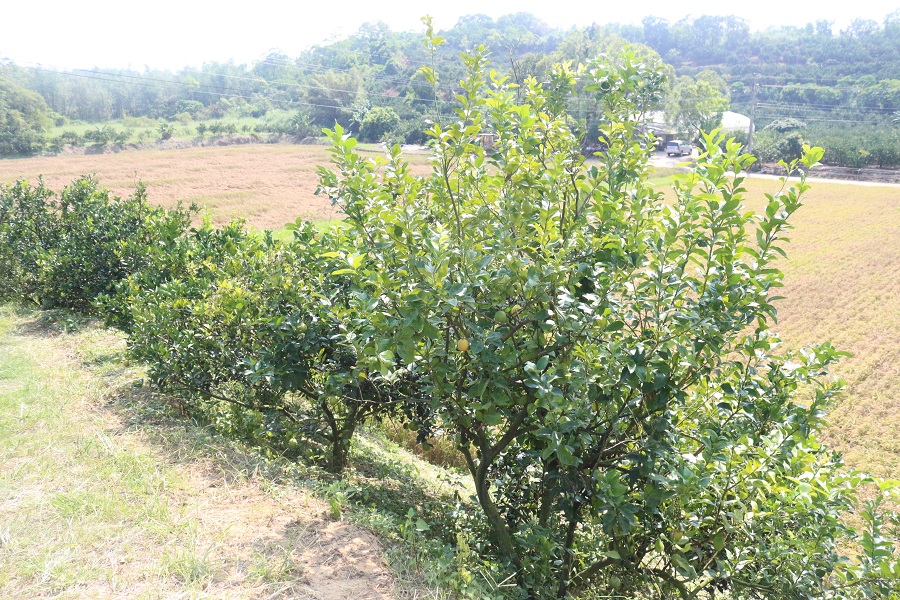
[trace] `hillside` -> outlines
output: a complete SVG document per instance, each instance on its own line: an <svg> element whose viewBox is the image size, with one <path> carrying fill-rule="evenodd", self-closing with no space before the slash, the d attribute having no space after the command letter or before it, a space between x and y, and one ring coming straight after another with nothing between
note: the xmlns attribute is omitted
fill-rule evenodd
<svg viewBox="0 0 900 600"><path fill-rule="evenodd" d="M408 582L400 585L387 567L380 542L370 532L333 518L327 503L284 461L269 460L177 416L165 400L138 386L141 370L127 364L122 337L87 322L59 323L57 315L4 308L0 309L0 465L0 596L7 598L69 597L138 598L207 597L338 600L349 598L380 600L424 592Z"/></svg>
<svg viewBox="0 0 900 600"><path fill-rule="evenodd" d="M824 161L835 165L900 167L900 129L892 119L900 109L900 17L896 11L879 22L858 20L845 30L835 31L827 21L753 32L737 17L701 16L672 23L651 16L640 25L591 25L566 31L553 29L530 14L521 13L494 19L481 15L463 16L455 26L439 33L444 42L431 57L424 49L419 32L394 32L382 23L368 24L346 39L313 48L296 57L271 53L252 65L218 62L176 72L149 70L144 72L94 69L61 73L38 65L0 65L0 78L41 96L49 109L42 145L32 139L0 152L1 157L45 150L55 152L67 144L100 145L118 141L255 132L309 138L337 122L365 141L421 142L426 119L445 119L453 114L461 71L456 57L479 43L488 47L497 73L519 83L531 75L546 81L550 66L559 61L581 61L602 52L618 52L627 42L635 46L639 55L670 65L670 91L661 104L674 121L686 104L702 106L711 90L697 91L696 82L715 76L724 106L712 110L712 115L728 108L756 116L758 129L792 118L801 140L831 149ZM591 111L582 98L573 101L573 114L587 120L590 139ZM434 69L438 78L431 83L418 71L424 64Z"/></svg>

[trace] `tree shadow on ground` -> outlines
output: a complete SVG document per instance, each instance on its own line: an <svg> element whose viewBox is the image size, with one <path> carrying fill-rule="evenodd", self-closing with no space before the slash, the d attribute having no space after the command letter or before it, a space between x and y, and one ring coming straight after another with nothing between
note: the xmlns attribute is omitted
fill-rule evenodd
<svg viewBox="0 0 900 600"><path fill-rule="evenodd" d="M354 452L354 467L342 480L324 470L319 463L283 457L269 448L256 447L218 433L212 425L191 417L184 401L155 390L145 380L143 369L128 358L123 334L103 327L97 320L61 311L36 311L26 308L14 308L14 335L62 344L77 365L103 381L99 407L112 415L111 437L137 434L151 446L153 454L164 463L198 475L201 486L224 491L239 486L253 489L260 496L278 503L283 512L271 518L266 533L241 550L247 569L273 577L266 598L309 597L332 599L342 598L433 597L415 581L407 581L397 590L395 577L386 571L381 556L386 537L379 538L334 516L334 509L329 507L337 488L349 490L342 499L342 510L352 515L355 509L380 512L390 521L406 518L410 506L436 522L445 518L447 497L438 498L416 476L415 467L372 453ZM440 522L438 530L450 530Z"/></svg>

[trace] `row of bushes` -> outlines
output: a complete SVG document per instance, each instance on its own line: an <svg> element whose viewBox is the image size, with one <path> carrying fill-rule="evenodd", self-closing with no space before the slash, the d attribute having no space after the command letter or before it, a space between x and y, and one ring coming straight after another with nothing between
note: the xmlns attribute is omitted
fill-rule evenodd
<svg viewBox="0 0 900 600"><path fill-rule="evenodd" d="M321 170L321 188L347 215L345 225L323 233L298 221L288 242L234 225L189 227L191 211L150 209L142 189L126 201L111 197L88 178L75 182L57 198L41 186L11 185L0 198L0 292L5 297L96 313L128 333L129 347L159 387L179 395L188 410L225 431L343 471L358 425L390 414L417 432L424 443L439 429L454 441L472 477L474 496L459 503L455 531L443 532L455 546L457 589L474 591L473 572L489 573L497 594L516 598L595 597L873 598L896 592L900 569L891 522L877 493L863 505L864 528L852 529L841 519L858 502L855 487L872 479L842 472L840 458L822 447L815 437L838 385L824 378L828 366L841 355L827 343L798 353L776 354L778 340L768 329L783 237L807 187L804 180L771 198L760 216L742 210L741 174L752 160L722 138L708 137L709 154L675 188L676 201L665 203L647 179L648 149L635 138L639 109L658 94L663 77L630 56L554 73L549 91L534 80L518 91L488 80L485 57L470 56L460 119L445 128L433 124L434 174L415 178L395 146L383 163L364 159L339 127L331 135L335 171ZM575 81L586 81L607 115L599 127L609 147L603 159L587 168L563 102ZM488 128L498 133L493 151L484 150L477 136ZM804 166L811 167L823 152L806 149ZM856 542L858 547L846 561L840 551ZM803 403L793 399L801 388L811 394ZM878 481L888 496L897 486Z"/></svg>
<svg viewBox="0 0 900 600"><path fill-rule="evenodd" d="M900 126L888 124L866 126L862 125L836 127L825 124L809 124L793 119L787 119L796 122L798 126L785 130L767 127L757 132L754 141L754 153L760 161L768 163L783 160L788 161L797 159L800 155L803 144L815 145L827 148L822 163L835 166L858 168L900 168Z"/></svg>
<svg viewBox="0 0 900 600"><path fill-rule="evenodd" d="M52 308L64 308L105 317L107 322L129 333L131 352L150 365L150 376L163 389L179 394L205 419L229 424L225 430L294 453L301 451L296 438L310 439L327 451L327 464L338 473L347 465L350 441L356 427L371 417L405 408L404 399L411 396L412 381L380 382L380 374L355 367L356 359L340 337L354 335L353 320L341 306L345 291L340 281L322 276L336 268L334 259L322 258L340 246L334 234L318 235L309 223L295 226L296 242L286 243L247 230L239 221L217 230L208 225L189 230L191 210L151 208L143 186L127 199L112 196L89 178L82 178L65 189L58 198L40 182L34 187L23 181L4 190L0 205L0 296ZM259 431L248 431L248 421L258 421Z"/></svg>

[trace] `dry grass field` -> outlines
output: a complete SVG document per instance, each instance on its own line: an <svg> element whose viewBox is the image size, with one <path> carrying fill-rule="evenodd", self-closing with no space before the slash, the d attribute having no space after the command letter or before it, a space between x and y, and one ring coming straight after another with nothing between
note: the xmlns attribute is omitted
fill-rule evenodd
<svg viewBox="0 0 900 600"><path fill-rule="evenodd" d="M150 150L109 154L45 157L0 161L0 184L23 179L34 181L41 175L51 189L57 190L83 174L91 174L104 186L120 197L132 193L140 180L147 185L151 201L168 207L180 201L186 205L193 203L208 211L213 223L221 225L237 217L245 218L256 228L278 228L300 217L316 222L339 217L326 198L314 196L317 184L316 167L330 161L326 146L275 144L192 148L175 150ZM423 173L429 171L424 153L410 156L412 164ZM381 155L376 146L364 146L373 157Z"/></svg>
<svg viewBox="0 0 900 600"><path fill-rule="evenodd" d="M788 260L782 266L786 275L777 328L791 347L827 340L854 355L840 364L836 372L848 382L846 394L831 416L830 442L845 453L849 464L900 478L900 338L900 188L816 182L794 221ZM338 216L325 198L315 196L315 167L329 162L327 148L320 146L258 145L134 152L115 155L76 156L0 161L0 183L26 178L35 180L40 173L54 190L84 173L91 173L117 194L129 194L138 179L148 184L150 201L169 206L178 201L195 202L206 208L215 224L240 216L257 228L276 228L301 216L311 220L327 220ZM748 183L750 208L761 209L764 192L777 190L778 181L752 178ZM409 155L416 172L428 172L425 154Z"/></svg>
<svg viewBox="0 0 900 600"><path fill-rule="evenodd" d="M847 382L846 393L830 417L831 427L828 437L831 445L843 451L849 464L870 470L882 476L900 477L900 303L900 188L815 182L802 209L797 213L787 249L788 257L782 266L785 277L777 327L787 344L794 348L812 342L830 340L838 348L852 353L853 357L844 359L835 372ZM755 200L748 205L759 210L762 192L777 190L778 182L753 178L746 187Z"/></svg>
<svg viewBox="0 0 900 600"><path fill-rule="evenodd" d="M778 291L778 322L774 327L788 347L796 349L811 343L832 342L838 349L852 353L837 366L833 373L847 383L844 394L829 416L830 426L826 439L831 447L842 451L848 464L884 477L900 478L900 365L900 187L854 184L816 180L805 197L804 206L794 215L786 251L788 256L779 266L784 272L784 287ZM772 178L754 177L745 181L748 208L761 212L766 202L764 194L778 192L782 182Z"/></svg>

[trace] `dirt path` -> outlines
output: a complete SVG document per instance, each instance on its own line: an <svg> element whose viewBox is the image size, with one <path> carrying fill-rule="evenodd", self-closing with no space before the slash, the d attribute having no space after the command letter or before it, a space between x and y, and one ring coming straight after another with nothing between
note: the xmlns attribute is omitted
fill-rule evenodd
<svg viewBox="0 0 900 600"><path fill-rule="evenodd" d="M109 598L231 598L386 599L394 597L394 580L384 563L379 542L370 532L329 518L326 505L300 488L272 478L273 465L182 420L174 419L146 391L134 388L131 367L121 361L121 339L98 328L75 335L59 335L31 315L14 314L7 310L0 313L0 598L74 597Z"/></svg>

